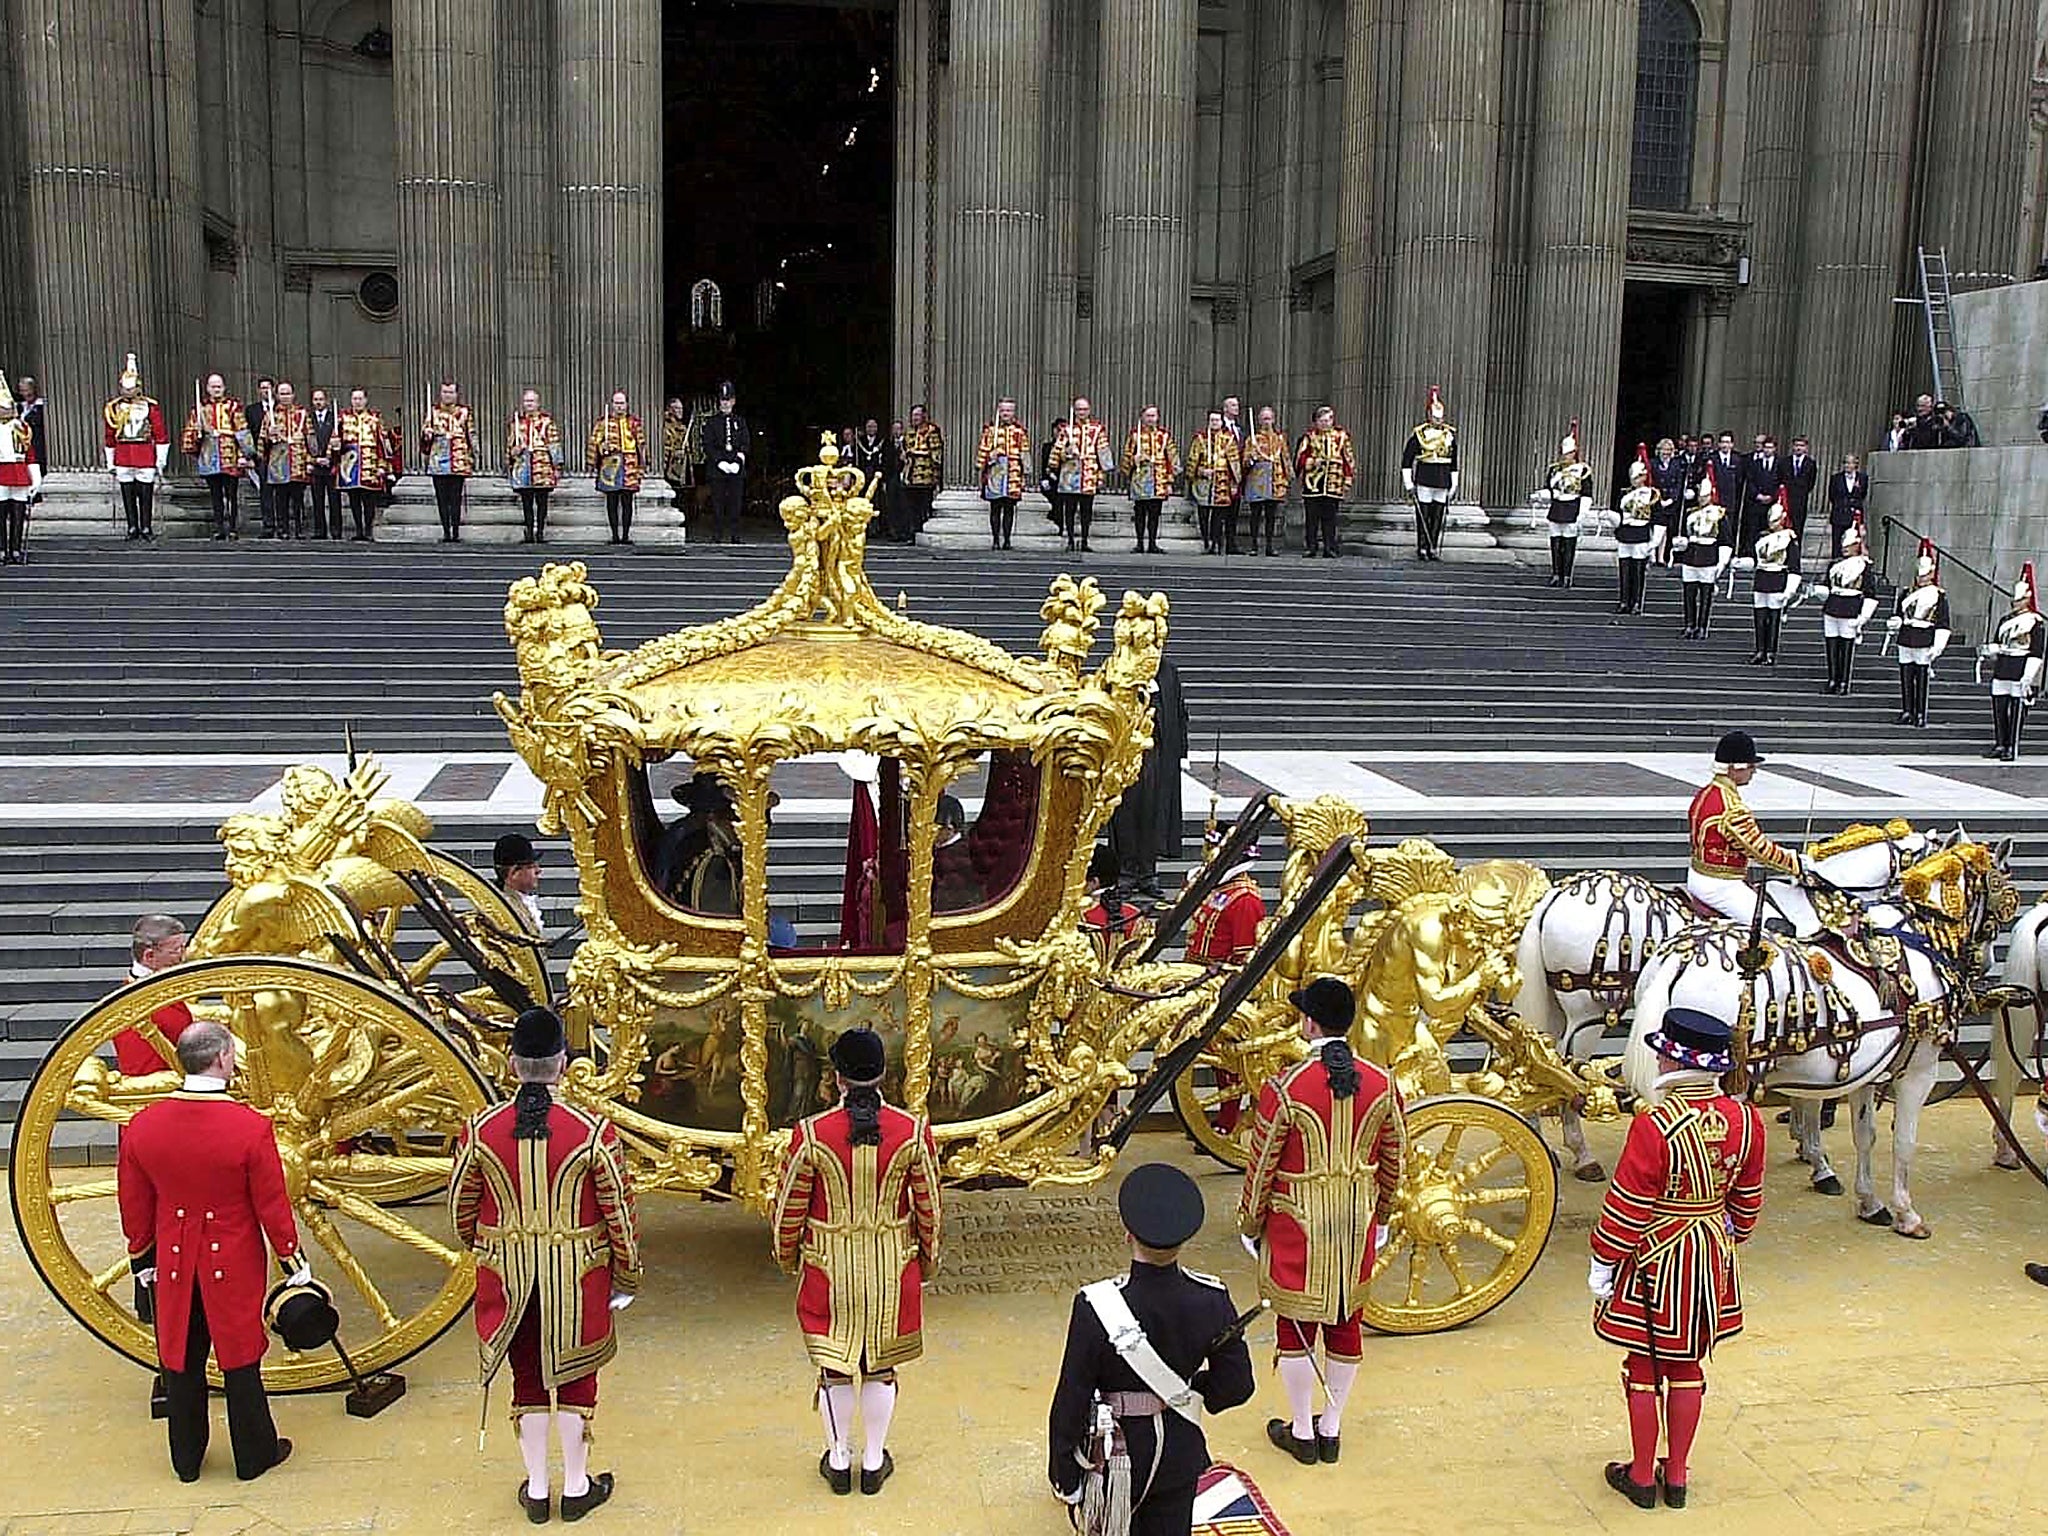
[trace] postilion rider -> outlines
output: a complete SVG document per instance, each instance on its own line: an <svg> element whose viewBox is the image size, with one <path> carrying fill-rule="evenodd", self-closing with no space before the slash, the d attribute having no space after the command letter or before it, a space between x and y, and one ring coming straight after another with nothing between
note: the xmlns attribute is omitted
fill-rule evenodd
<svg viewBox="0 0 2048 1536"><path fill-rule="evenodd" d="M1749 732L1734 730L1723 735L1716 747L1716 774L1693 797L1689 811L1691 856L1685 891L1704 907L1742 925L1752 924L1760 895L1749 879L1752 866L1795 877L1803 867L1801 857L1765 836L1741 794L1763 761Z"/></svg>

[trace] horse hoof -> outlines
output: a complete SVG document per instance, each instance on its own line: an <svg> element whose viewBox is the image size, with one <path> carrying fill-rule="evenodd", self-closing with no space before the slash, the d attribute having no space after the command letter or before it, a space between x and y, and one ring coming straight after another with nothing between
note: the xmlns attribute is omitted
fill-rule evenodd
<svg viewBox="0 0 2048 1536"><path fill-rule="evenodd" d="M1932 1230L1921 1220L1916 1218L1910 1223L1898 1221L1893 1222L1892 1230L1899 1236L1915 1240L1929 1240L1933 1235Z"/></svg>
<svg viewBox="0 0 2048 1536"><path fill-rule="evenodd" d="M1991 1165L1994 1168L2007 1171L2018 1171L2022 1166L2016 1153L2009 1147L2002 1146L1994 1155Z"/></svg>
<svg viewBox="0 0 2048 1536"><path fill-rule="evenodd" d="M1605 1181L1607 1175L1603 1165L1596 1161L1581 1165L1574 1170L1574 1178L1581 1182L1591 1183Z"/></svg>
<svg viewBox="0 0 2048 1536"><path fill-rule="evenodd" d="M1843 1195L1845 1191L1844 1186L1838 1176L1831 1174L1825 1178L1813 1180L1812 1187L1814 1191L1823 1195L1837 1197Z"/></svg>
<svg viewBox="0 0 2048 1536"><path fill-rule="evenodd" d="M1872 1211L1860 1214L1858 1219L1866 1224L1888 1227L1892 1225L1892 1216L1889 1209L1881 1206Z"/></svg>

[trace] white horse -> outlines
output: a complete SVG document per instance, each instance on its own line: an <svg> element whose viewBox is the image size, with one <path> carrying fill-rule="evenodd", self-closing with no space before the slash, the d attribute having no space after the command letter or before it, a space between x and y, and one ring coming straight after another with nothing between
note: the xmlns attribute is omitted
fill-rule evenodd
<svg viewBox="0 0 2048 1536"><path fill-rule="evenodd" d="M2002 975L2003 983L2030 994L2031 1004L2014 1004L2010 1021L1999 1015L1991 1020L1991 1092L2009 1124L2016 1093L2030 1065L2015 1054L2016 1048L2029 1050L2042 1025L2042 987L2048 976L2048 895L2021 914L2011 930ZM2007 1169L2019 1169L2018 1155L1993 1124L1993 1165Z"/></svg>
<svg viewBox="0 0 2048 1536"><path fill-rule="evenodd" d="M1665 938L1706 917L1683 894L1633 874L1592 869L1565 877L1536 904L1516 948L1520 985L1513 1007L1522 1019L1549 1034L1566 1060L1588 1061L1605 1033L1627 1022L1645 960ZM1826 883L1864 902L1894 893L1901 871L1932 848L1929 838L1900 825L1871 831L1884 834L1814 860L1810 868ZM1820 932L1822 924L1804 884L1785 878L1766 884L1767 910L1805 936ZM1561 1111L1563 1136L1577 1178L1593 1182L1607 1176L1587 1144L1577 1108L1568 1104Z"/></svg>
<svg viewBox="0 0 2048 1536"><path fill-rule="evenodd" d="M2010 896L2004 852L1970 844L1982 854L1974 865L1962 857L1928 865L1924 882L1906 881L1910 899L1903 905L1881 903L1864 909L1853 945L1876 962L1866 969L1804 942L1770 939L1761 971L1747 978L1737 957L1750 938L1747 930L1724 921L1700 922L1663 944L1642 971L1623 1066L1623 1079L1638 1095L1648 1092L1657 1064L1645 1041L1670 1006L1689 1007L1732 1021L1741 1017L1746 993L1752 1020L1747 1053L1762 1088L1795 1100L1794 1130L1817 1187L1836 1180L1820 1142L1818 1104L1831 1099L1849 1100L1857 1159L1854 1188L1858 1218L1916 1239L1932 1235L1912 1201L1910 1180L1920 1115L1935 1081L1941 1039L1950 1037L1971 1000L1969 980ZM1876 1196L1873 1162L1876 1090L1888 1079L1894 1096L1893 1181L1889 1207Z"/></svg>

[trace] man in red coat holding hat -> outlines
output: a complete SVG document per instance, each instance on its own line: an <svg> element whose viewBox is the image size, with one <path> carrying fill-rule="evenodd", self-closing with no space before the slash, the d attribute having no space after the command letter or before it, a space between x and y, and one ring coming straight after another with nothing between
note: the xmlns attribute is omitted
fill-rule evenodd
<svg viewBox="0 0 2048 1536"><path fill-rule="evenodd" d="M259 1369L267 1342L263 1312L271 1275L264 1240L300 1285L309 1279L270 1119L227 1095L236 1065L236 1043L225 1026L207 1019L185 1027L176 1046L185 1086L140 1110L123 1130L117 1153L118 1200L132 1271L152 1292L159 1356L164 1375L170 1455L175 1472L185 1483L197 1480L209 1439L206 1360L210 1349L222 1373L237 1476L253 1480L288 1457L292 1443L276 1434Z"/></svg>
<svg viewBox="0 0 2048 1536"><path fill-rule="evenodd" d="M1646 1038L1659 1070L1646 1107L1635 1115L1591 1240L1589 1286L1595 1298L1594 1329L1599 1337L1624 1349L1623 1380L1632 1441L1632 1459L1606 1465L1607 1483L1640 1508L1653 1507L1661 1485L1666 1504L1676 1509L1686 1503L1689 1451L1698 1427L1705 1388L1703 1363L1716 1343L1742 1330L1743 1312L1735 1248L1748 1239L1761 1212L1766 1136L1758 1109L1724 1090L1720 1077L1734 1068L1729 1024L1697 1010L1671 1007ZM1657 1461L1661 1391L1668 1446L1666 1460Z"/></svg>
<svg viewBox="0 0 2048 1536"><path fill-rule="evenodd" d="M518 1491L519 1503L534 1524L549 1519L549 1429L553 1426L563 1461L561 1515L578 1521L612 1495L613 1475L588 1473L588 1426L597 1402L598 1371L617 1351L612 1314L630 1304L641 1282L637 1219L625 1161L614 1125L556 1100L553 1090L567 1067L567 1043L560 1019L540 1006L519 1014L512 1033L509 1060L520 1085L512 1101L479 1113L459 1138L449 1197L455 1231L477 1258L476 1322L485 1387L507 1362L513 1374L513 1417L527 1474Z"/></svg>
<svg viewBox="0 0 2048 1536"><path fill-rule="evenodd" d="M1269 1420L1268 1440L1305 1465L1339 1460L1342 1413L1362 1358L1362 1311L1377 1249L1384 1244L1386 1215L1400 1184L1407 1145L1400 1093L1382 1068L1353 1056L1347 1038L1356 1014L1352 989L1337 978L1319 977L1289 996L1312 1052L1308 1059L1267 1081L1261 1088L1239 1212L1240 1230L1259 1258L1260 1288L1276 1314L1280 1375L1290 1403L1291 1420ZM1319 1333L1323 1342L1326 1407L1314 1414L1315 1349Z"/></svg>
<svg viewBox="0 0 2048 1536"><path fill-rule="evenodd" d="M941 1221L936 1148L926 1121L882 1101L880 1087L887 1068L885 1042L871 1029L857 1028L840 1033L830 1050L841 1098L839 1106L801 1121L793 1131L773 1217L777 1261L800 1279L796 1310L808 1353L819 1372L818 1401L827 1439L818 1470L836 1495L852 1491L851 1424L857 1399L864 1437L860 1482L863 1495L877 1494L894 1467L885 1443L896 1401L896 1368L922 1355L922 1287L938 1265Z"/></svg>

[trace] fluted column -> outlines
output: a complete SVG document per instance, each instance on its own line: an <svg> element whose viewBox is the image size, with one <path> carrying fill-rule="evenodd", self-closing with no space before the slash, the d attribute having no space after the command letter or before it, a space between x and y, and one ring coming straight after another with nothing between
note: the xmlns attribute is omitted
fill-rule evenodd
<svg viewBox="0 0 2048 1536"><path fill-rule="evenodd" d="M410 440L443 377L457 381L489 441L489 426L505 414L503 295L501 273L498 95L500 31L495 0L396 0L393 11L395 139L404 419Z"/></svg>
<svg viewBox="0 0 2048 1536"><path fill-rule="evenodd" d="M938 130L940 99L934 55L935 0L902 0L896 12L893 244L894 253L892 401L887 415L902 416L909 401L927 399L934 391L942 283L938 257L943 244L937 222L944 199L938 180L940 149Z"/></svg>
<svg viewBox="0 0 2048 1536"><path fill-rule="evenodd" d="M553 406L556 349L553 319L556 293L556 66L548 28L510 18L500 39L498 121L509 126L501 132L499 227L502 243L503 406L509 416L524 388L538 388Z"/></svg>
<svg viewBox="0 0 2048 1536"><path fill-rule="evenodd" d="M1912 119L1920 9L1912 0L1821 0L1813 70L1807 195L1802 218L1800 299L1789 412L1782 418L1785 433L1805 433L1821 463L1832 464L1842 452L1859 450L1881 429L1888 403L1887 361L1906 225L1910 140L1899 127Z"/></svg>
<svg viewBox="0 0 2048 1536"><path fill-rule="evenodd" d="M571 464L581 468L583 440L615 389L625 389L633 410L653 431L661 408L664 269L661 220L663 161L660 0L554 0L557 61L558 176L557 352L562 389L556 407Z"/></svg>
<svg viewBox="0 0 2048 1536"><path fill-rule="evenodd" d="M1339 136L1339 201L1334 274L1335 319L1333 397L1338 420L1354 433L1359 457L1359 491L1364 500L1389 500L1397 488L1398 429L1392 424L1401 416L1390 391L1386 363L1392 323L1390 298L1397 173L1402 11L1398 0L1347 0L1343 88Z"/></svg>
<svg viewBox="0 0 2048 1536"><path fill-rule="evenodd" d="M1486 384L1495 221L1496 162L1500 121L1500 66L1503 13L1499 0L1445 0L1407 6L1401 46L1403 82L1424 82L1403 105L1399 134L1399 185L1395 207L1388 412L1360 435L1360 453L1368 461L1396 454L1430 384L1440 384L1460 431L1461 501L1513 495L1513 487L1490 488L1487 469L1489 449L1513 424L1488 422L1475 413Z"/></svg>
<svg viewBox="0 0 2048 1536"><path fill-rule="evenodd" d="M78 4L68 0L18 0L18 51L29 220L21 244L32 250L39 357L3 360L0 366L42 375L53 469L97 469L101 463L101 405L114 391L125 352L137 352L146 390L163 401L175 437L194 366L204 310L204 262L197 182L193 7L178 0L153 0L126 6Z"/></svg>
<svg viewBox="0 0 2048 1536"><path fill-rule="evenodd" d="M1496 451L1495 462L1515 464L1518 484L1537 485L1570 418L1580 419L1581 456L1594 467L1593 504L1606 505L1610 495L1638 35L1638 0L1548 0L1542 12L1532 193L1528 321L1523 353L1522 428L1509 456Z"/></svg>
<svg viewBox="0 0 2048 1536"><path fill-rule="evenodd" d="M1934 93L1923 175L1924 193L1919 239L1924 246L1944 248L1958 289L1976 288L2030 273L2032 264L2022 256L2020 208L2025 190L2030 75L2035 54L2034 29L2036 9L2031 0L1945 0L1935 58Z"/></svg>
<svg viewBox="0 0 2048 1536"><path fill-rule="evenodd" d="M953 223L947 292L946 391L933 405L949 442L947 478L958 485L969 479L973 439L1001 393L1028 398L1042 369L1045 284L1044 108L1051 27L1052 0L956 0L951 9L949 67L952 112L949 175ZM1034 432L1042 432L1048 418L1026 416Z"/></svg>
<svg viewBox="0 0 2048 1536"><path fill-rule="evenodd" d="M1082 384L1114 439L1120 439L1146 403L1157 403L1163 421L1184 438L1188 427L1190 230L1197 0L1105 0L1097 52L1097 189L1093 379Z"/></svg>

